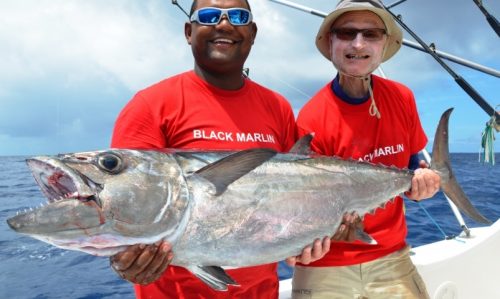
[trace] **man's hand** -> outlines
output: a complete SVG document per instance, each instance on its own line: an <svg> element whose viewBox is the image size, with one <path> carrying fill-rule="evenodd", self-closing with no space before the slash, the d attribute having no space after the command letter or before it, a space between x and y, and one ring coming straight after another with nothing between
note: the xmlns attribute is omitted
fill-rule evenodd
<svg viewBox="0 0 500 299"><path fill-rule="evenodd" d="M428 166L424 161L420 161L420 168L416 169L414 173L414 177L412 179L411 190L404 194L411 200L418 201L429 198L435 195L439 190L441 182L441 179L438 173L428 168Z"/></svg>
<svg viewBox="0 0 500 299"><path fill-rule="evenodd" d="M110 257L110 262L111 266L120 277L128 281L136 284L147 285L157 280L163 273L174 257L170 244L164 241L149 245L139 244L130 246L124 251L116 254Z"/></svg>
<svg viewBox="0 0 500 299"><path fill-rule="evenodd" d="M331 242L330 237L326 236L322 240L316 239L313 244L308 246L303 249L302 253L298 256L288 257L285 261L288 265L293 266L298 262L304 264L308 264L317 260L323 257L330 249L330 244Z"/></svg>
<svg viewBox="0 0 500 299"><path fill-rule="evenodd" d="M354 213L345 213L342 221L339 227L333 236L331 240L335 241L352 242L356 240L357 234L356 234L358 229L362 231L364 227L363 228L363 223L361 219L357 213L353 212Z"/></svg>

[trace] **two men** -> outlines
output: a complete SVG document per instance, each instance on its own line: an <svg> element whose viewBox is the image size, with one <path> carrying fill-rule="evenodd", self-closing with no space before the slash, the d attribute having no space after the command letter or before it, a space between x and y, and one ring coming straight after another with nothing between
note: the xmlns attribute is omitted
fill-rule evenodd
<svg viewBox="0 0 500 299"><path fill-rule="evenodd" d="M190 20L185 26L185 34L195 59L194 70L169 78L141 91L128 103L117 120L113 136L112 147L151 148L243 149L255 147L271 147L278 151L287 151L292 145L296 136L294 117L290 106L283 97L243 77L242 68L257 34L248 2L243 0L199 0L193 2ZM314 132L313 149L321 154L358 159L400 167L418 168L417 152L424 147L427 141L419 120L414 99L410 90L401 84L371 75L380 63L395 55L401 45L402 33L378 0L340 1L335 11L324 20L318 34L317 47L339 72L337 77L323 88L301 111L298 120L301 135ZM327 298L378 295L385 299L393 295L421 298L427 298L426 290L408 255L402 197L373 216L364 217L364 228L379 242L376 246L359 243L337 242L325 258L305 267L308 263L321 257L330 248L330 240L316 241L313 247L306 248L298 260L303 265L296 268L294 280L294 295L297 299L306 294L312 298ZM227 271L241 285L224 293L213 291L184 269L168 265L173 255L168 244L130 246L128 250L113 257L112 266L124 278L135 283L138 298L277 298L278 286L275 264ZM418 200L432 196L439 188L439 177L430 170L422 168L417 170L409 197ZM270 134L276 142L256 141L248 143L229 139L205 139L194 133L203 131L210 132ZM351 218L335 235L335 239L348 240L357 223ZM400 150L391 155L377 156L373 154L377 149L392 145Z"/></svg>

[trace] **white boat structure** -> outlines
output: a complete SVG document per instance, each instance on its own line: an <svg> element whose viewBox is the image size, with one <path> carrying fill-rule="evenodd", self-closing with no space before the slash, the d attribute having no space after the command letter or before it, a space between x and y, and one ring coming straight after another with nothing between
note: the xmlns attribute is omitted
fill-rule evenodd
<svg viewBox="0 0 500 299"><path fill-rule="evenodd" d="M500 298L500 219L490 226L471 228L468 237L465 232L452 239L439 241L411 249L412 259L426 284L431 299L459 299ZM280 281L279 299L291 299L291 279Z"/></svg>
<svg viewBox="0 0 500 299"><path fill-rule="evenodd" d="M448 198L447 200L463 232L458 236L412 248L411 257L426 285L429 294L432 299L465 299L500 298L500 219L489 226L472 228L468 228L458 209ZM500 72L495 70L428 47L404 24L400 23L419 43L403 40L403 45L425 52L431 55L454 77L456 82L465 90L478 105L490 115L497 115L495 129L500 131L500 122L499 111L493 108L467 83L444 63L441 58L451 61L496 77L500 77ZM326 13L286 0L270 0L270 1L309 13L316 16L325 17ZM292 292L291 278L280 281L279 299L290 299ZM484 14L496 33L500 38L500 26L497 20L487 12L480 1L474 0ZM429 155L425 149L422 153L428 162L432 162ZM390 8L406 0L400 0L395 3L385 7ZM380 74L385 77L383 71L379 69Z"/></svg>

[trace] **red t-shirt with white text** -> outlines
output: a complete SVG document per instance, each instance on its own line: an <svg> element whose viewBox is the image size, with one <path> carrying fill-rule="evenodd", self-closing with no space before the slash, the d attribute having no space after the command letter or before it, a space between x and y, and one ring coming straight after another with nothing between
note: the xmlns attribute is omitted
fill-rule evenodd
<svg viewBox="0 0 500 299"><path fill-rule="evenodd" d="M111 146L117 148L150 149L155 148L243 150L250 148L271 148L280 152L286 152L292 147L296 136L294 116L290 105L282 96L246 78L242 89L234 91L223 90L210 85L198 77L192 70L162 81L137 93L121 112L115 124ZM228 274L242 286L238 287L229 286L228 292L218 292L211 289L185 269L180 267L170 266L159 280L147 286L135 285L137 298L278 298L277 263L260 266L227 270Z"/></svg>
<svg viewBox="0 0 500 299"><path fill-rule="evenodd" d="M408 88L396 82L388 80L372 75L373 89L374 98L381 115L380 119L369 114L371 99L361 104L356 105L347 103L338 98L332 90L330 83L321 89L300 111L297 120L297 124L300 136L313 132L312 149L320 154L348 159L353 159L402 168L408 167L410 156L417 153L424 148L427 142L427 138L421 126L413 94ZM385 209L377 209L375 215L366 215L364 219L365 231L371 235L379 244L371 245L357 241L352 243L336 242L332 244L330 252L322 259L312 263L307 266L337 266L352 265L370 261L398 250L404 247L407 230L403 207L403 200L399 195L393 203L388 203Z"/></svg>

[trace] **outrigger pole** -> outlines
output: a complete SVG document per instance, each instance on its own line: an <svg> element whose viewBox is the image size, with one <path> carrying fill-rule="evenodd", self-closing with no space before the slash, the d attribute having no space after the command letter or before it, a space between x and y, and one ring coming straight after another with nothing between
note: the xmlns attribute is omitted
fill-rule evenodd
<svg viewBox="0 0 500 299"><path fill-rule="evenodd" d="M473 1L478 7L484 15L486 18L486 19L492 28L500 38L500 26L498 20L486 10L482 3L482 0L473 0Z"/></svg>
<svg viewBox="0 0 500 299"><path fill-rule="evenodd" d="M490 116L495 115L497 120L497 124L500 124L500 114L484 99L481 96L466 80L455 72L426 44L398 17L391 12L388 8L387 10L400 25L404 29L424 48L426 52L434 58L454 79L457 84L486 112Z"/></svg>
<svg viewBox="0 0 500 299"><path fill-rule="evenodd" d="M425 52L432 56L454 79L457 84L486 112L489 116L495 116L497 125L500 125L500 114L487 102L479 94L468 82L452 70L441 58L441 57L451 61L482 72L492 75L496 77L500 77L500 72L468 61L433 49L424 43L417 35L386 7L388 11L401 26L404 29L419 43L417 44L403 39L403 45ZM268 0L270 1L304 11L317 16L326 17L326 13L301 5L285 0ZM402 0L397 3L390 6L392 7L404 1Z"/></svg>

